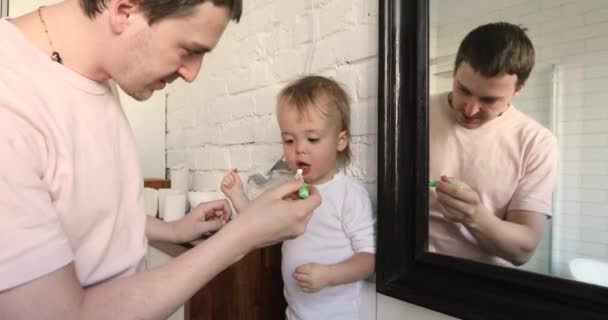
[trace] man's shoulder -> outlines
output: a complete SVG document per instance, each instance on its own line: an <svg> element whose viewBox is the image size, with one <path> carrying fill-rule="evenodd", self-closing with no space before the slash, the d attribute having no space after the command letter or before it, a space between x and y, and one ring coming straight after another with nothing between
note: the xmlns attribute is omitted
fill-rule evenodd
<svg viewBox="0 0 608 320"><path fill-rule="evenodd" d="M518 110L519 115L517 119L517 127L520 132L520 136L527 139L542 140L542 141L555 140L556 138L553 132L548 128L535 119L528 115Z"/></svg>

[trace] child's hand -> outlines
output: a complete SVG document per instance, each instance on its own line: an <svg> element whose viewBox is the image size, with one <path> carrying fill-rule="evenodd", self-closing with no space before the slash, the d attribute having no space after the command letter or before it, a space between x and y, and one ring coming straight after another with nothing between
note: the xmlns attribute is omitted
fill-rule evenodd
<svg viewBox="0 0 608 320"><path fill-rule="evenodd" d="M325 287L329 285L330 269L328 265L326 265L315 263L310 263L299 266L292 275L297 282L302 291L306 293L313 293L317 292Z"/></svg>

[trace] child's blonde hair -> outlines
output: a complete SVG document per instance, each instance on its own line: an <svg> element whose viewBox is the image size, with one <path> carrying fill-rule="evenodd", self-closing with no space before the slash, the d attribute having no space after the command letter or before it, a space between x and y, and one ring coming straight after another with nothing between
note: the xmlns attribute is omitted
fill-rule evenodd
<svg viewBox="0 0 608 320"><path fill-rule="evenodd" d="M339 132L346 131L348 137L350 137L350 100L344 89L335 80L320 76L313 75L311 76L305 76L290 83L278 93L277 114L278 116L284 107L295 107L302 116L309 118L311 110L316 110L326 117L335 118ZM351 157L350 143L348 143L345 149L338 154L338 162L340 166L345 166L350 161Z"/></svg>

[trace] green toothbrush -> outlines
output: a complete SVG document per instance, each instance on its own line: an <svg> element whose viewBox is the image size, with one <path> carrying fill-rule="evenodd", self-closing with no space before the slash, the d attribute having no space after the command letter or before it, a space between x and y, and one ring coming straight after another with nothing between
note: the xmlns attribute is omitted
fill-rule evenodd
<svg viewBox="0 0 608 320"><path fill-rule="evenodd" d="M429 187L436 187L437 181L438 180L429 180ZM451 183L449 184L457 188L461 188L461 185L456 183Z"/></svg>
<svg viewBox="0 0 608 320"><path fill-rule="evenodd" d="M309 189L307 184L304 184L303 186L298 189L298 195L300 199L306 199L309 195ZM300 168L301 169L297 169L297 171L295 177L296 180L301 179L303 179L303 175L302 174L303 170Z"/></svg>

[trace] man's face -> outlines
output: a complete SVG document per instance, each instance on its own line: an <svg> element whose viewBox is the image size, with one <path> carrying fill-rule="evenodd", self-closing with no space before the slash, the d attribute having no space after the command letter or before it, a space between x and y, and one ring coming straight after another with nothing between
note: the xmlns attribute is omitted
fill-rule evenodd
<svg viewBox="0 0 608 320"><path fill-rule="evenodd" d="M516 87L517 76L507 74L499 75L489 78L483 76L477 72L466 62L462 62L456 71L453 84L453 90L451 94L451 108L456 112L457 122L464 127L470 129L475 129L480 127L484 124L498 117L507 110L512 100L520 94L523 86Z"/></svg>
<svg viewBox="0 0 608 320"><path fill-rule="evenodd" d="M180 77L188 82L192 82L197 76L201 67L204 55L215 47L230 20L229 8L216 6L212 2L207 1L195 7L190 15L165 18L149 26L145 15L139 11L135 14L129 15L127 26L120 36L121 46L124 52L119 52L119 58L112 61L111 70L111 77L127 94L140 101L146 100L157 90L161 90L169 83Z"/></svg>

